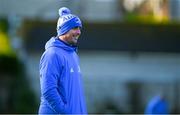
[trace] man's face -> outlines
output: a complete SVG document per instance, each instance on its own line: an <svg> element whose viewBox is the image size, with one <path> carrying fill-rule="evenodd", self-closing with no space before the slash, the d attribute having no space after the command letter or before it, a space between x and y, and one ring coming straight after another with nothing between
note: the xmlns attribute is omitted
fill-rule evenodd
<svg viewBox="0 0 180 115"><path fill-rule="evenodd" d="M69 44L74 45L76 45L78 41L78 39L81 33L81 31L79 27L75 28L72 29L66 33L66 40Z"/></svg>

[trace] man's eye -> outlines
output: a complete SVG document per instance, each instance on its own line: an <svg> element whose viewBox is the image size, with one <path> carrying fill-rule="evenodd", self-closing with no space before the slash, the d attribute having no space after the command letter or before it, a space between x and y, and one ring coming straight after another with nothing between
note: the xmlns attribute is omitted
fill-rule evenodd
<svg viewBox="0 0 180 115"><path fill-rule="evenodd" d="M73 28L74 30L79 29L81 28L78 27Z"/></svg>

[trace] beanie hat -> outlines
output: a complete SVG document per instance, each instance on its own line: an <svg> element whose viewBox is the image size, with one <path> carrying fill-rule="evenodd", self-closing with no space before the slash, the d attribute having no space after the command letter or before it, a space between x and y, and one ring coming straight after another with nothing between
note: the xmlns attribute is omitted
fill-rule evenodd
<svg viewBox="0 0 180 115"><path fill-rule="evenodd" d="M66 33L72 29L76 27L78 27L82 28L82 24L80 19L75 15L71 14L71 12L68 8L64 7L63 7L59 9L59 16L60 16L57 23L57 32L58 36L62 35Z"/></svg>

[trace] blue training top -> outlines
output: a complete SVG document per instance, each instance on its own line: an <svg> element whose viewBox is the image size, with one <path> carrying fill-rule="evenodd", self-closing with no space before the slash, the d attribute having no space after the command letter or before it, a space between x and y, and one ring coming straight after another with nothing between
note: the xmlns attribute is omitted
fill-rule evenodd
<svg viewBox="0 0 180 115"><path fill-rule="evenodd" d="M41 103L39 109L39 114L87 114L86 106L85 102L83 89L81 72L79 64L79 60L78 56L76 52L76 47L71 46L60 40L58 38L52 37L46 44L45 49L46 49L41 58L40 63L40 73L41 95Z"/></svg>

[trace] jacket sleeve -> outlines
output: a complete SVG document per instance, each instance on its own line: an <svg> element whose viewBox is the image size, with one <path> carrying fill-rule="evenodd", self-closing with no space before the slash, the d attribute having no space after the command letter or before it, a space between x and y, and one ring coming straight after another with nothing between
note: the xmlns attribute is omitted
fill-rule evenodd
<svg viewBox="0 0 180 115"><path fill-rule="evenodd" d="M59 59L55 53L51 52L52 53L45 53L42 57L40 63L40 70L41 88L41 92L43 96L48 102L54 111L58 113L68 113L67 104L64 103L61 97L61 96L58 91L58 79L62 70L62 60L60 58Z"/></svg>

